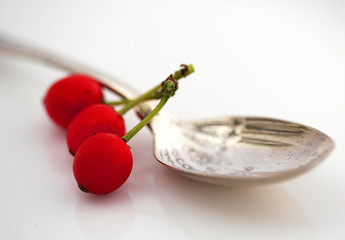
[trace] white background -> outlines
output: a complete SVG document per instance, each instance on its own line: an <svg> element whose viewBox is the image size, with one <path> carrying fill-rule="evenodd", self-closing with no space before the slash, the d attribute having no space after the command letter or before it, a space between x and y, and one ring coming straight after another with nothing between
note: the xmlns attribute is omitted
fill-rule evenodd
<svg viewBox="0 0 345 240"><path fill-rule="evenodd" d="M95 196L83 193L77 188L72 172L72 158L67 151L64 131L58 128L46 117L41 101L48 86L66 73L25 61L0 53L0 239L182 239L345 239L345 113L344 81L345 77L345 4L343 0L297 1L204 0L146 1L76 0L44 1L0 0L0 31L73 58L114 75L143 92L163 80L182 63L194 63L196 73L181 82L179 91L166 107L170 112L184 119L196 119L232 115L248 115L274 117L302 123L316 128L328 134L336 142L336 148L324 162L304 175L282 183L254 188L234 189L201 184L174 174L155 161L152 154L152 139L147 128L130 142L135 161L133 171L128 181L114 193L104 196ZM126 117L129 127L137 122L135 115L131 113Z"/></svg>

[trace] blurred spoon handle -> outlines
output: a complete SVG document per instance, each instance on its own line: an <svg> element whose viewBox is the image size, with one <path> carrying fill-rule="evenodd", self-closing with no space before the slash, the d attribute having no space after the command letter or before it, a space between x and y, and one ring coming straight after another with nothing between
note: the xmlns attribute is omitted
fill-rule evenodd
<svg viewBox="0 0 345 240"><path fill-rule="evenodd" d="M87 75L92 77L96 79L107 88L124 98L135 98L138 94L135 90L112 77L99 72L89 67L76 62L68 58L63 57L45 50L34 47L29 44L23 42L9 37L2 33L0 33L0 51L29 58L40 61L66 71L75 73L79 73Z"/></svg>

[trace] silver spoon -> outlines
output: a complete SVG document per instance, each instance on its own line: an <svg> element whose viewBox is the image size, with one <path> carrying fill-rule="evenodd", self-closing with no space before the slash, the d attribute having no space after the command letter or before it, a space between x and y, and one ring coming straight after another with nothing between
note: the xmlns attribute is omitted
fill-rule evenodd
<svg viewBox="0 0 345 240"><path fill-rule="evenodd" d="M334 146L333 141L325 134L313 128L300 124L271 118L249 117L226 117L194 122L188 122L177 119L165 111L161 111L150 123L150 128L154 137L154 156L160 163L182 175L200 181L215 184L230 186L248 186L276 182L302 174L316 165L330 153ZM33 58L68 71L82 73L98 79L104 86L125 98L133 98L139 95L136 91L113 78L67 59L2 36L0 38L0 50L6 52ZM136 110L139 116L144 117L152 108L150 103L140 104Z"/></svg>

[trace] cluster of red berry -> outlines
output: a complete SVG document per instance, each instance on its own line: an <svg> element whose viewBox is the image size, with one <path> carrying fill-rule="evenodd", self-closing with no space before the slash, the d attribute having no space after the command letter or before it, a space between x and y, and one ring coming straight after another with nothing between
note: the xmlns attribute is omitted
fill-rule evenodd
<svg viewBox="0 0 345 240"><path fill-rule="evenodd" d="M90 77L78 74L72 74L54 83L48 90L44 98L44 106L50 118L58 125L67 129L67 144L70 152L74 155L73 170L74 176L79 187L82 191L97 194L104 194L112 192L121 186L128 178L131 172L133 164L133 158L129 147L127 143L139 130L145 126L164 105L177 89L177 80L182 77L186 76L194 71L193 65L183 65L181 69L170 76L163 82L137 98L132 100L120 101L126 105L117 112L112 106L118 103L104 103L103 88L101 84L94 79ZM145 101L151 99L161 99L156 108L141 122L126 134L126 129L124 120L122 115L141 101Z"/></svg>

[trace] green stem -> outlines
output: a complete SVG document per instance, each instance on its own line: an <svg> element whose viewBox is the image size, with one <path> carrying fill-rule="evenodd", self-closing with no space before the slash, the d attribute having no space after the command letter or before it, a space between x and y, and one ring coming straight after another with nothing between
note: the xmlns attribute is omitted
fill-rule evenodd
<svg viewBox="0 0 345 240"><path fill-rule="evenodd" d="M139 123L123 136L122 139L126 142L127 142L142 129L145 125L149 123L153 118L163 107L166 103L170 97L171 96L163 96L160 101L154 109Z"/></svg>
<svg viewBox="0 0 345 240"><path fill-rule="evenodd" d="M163 85L159 84L158 85L154 87L145 93L136 98L131 100L127 100L127 102L125 106L118 111L119 115L123 115L139 103L146 100L155 99L161 98L162 96L159 91L160 90L161 90ZM182 64L181 66L182 68L178 70L174 73L173 77L176 81L184 77L186 77L190 74L194 72L194 66L191 64L187 66L187 65Z"/></svg>
<svg viewBox="0 0 345 240"><path fill-rule="evenodd" d="M122 99L124 100L115 101L105 102L106 105L113 106L126 104L132 100L129 99Z"/></svg>
<svg viewBox="0 0 345 240"><path fill-rule="evenodd" d="M188 65L182 64L181 66L182 68L174 73L173 76L173 77L175 80L179 80L180 78L185 77L187 76L195 71L194 66L192 64Z"/></svg>
<svg viewBox="0 0 345 240"><path fill-rule="evenodd" d="M122 115L123 115L133 107L140 102L144 100L146 100L152 97L161 87L161 85L159 84L145 93L134 99L129 101L123 108L118 111L119 114Z"/></svg>
<svg viewBox="0 0 345 240"><path fill-rule="evenodd" d="M160 102L156 106L144 119L123 136L122 138L126 143L141 130L145 126L150 122L153 118L163 107L167 102L170 97L174 95L175 92L178 88L178 84L177 80L190 74L194 72L194 68L193 65L181 65L183 68L175 72L174 75L170 75L167 79L160 84L148 91L142 95L135 99L130 101L127 105L118 112L122 115L138 103L143 100L151 99L157 97L161 98Z"/></svg>
<svg viewBox="0 0 345 240"><path fill-rule="evenodd" d="M129 100L127 104L121 109L117 112L121 115L123 115L132 108L136 105L142 101L161 98L162 96L159 91L160 90L162 89L162 85L158 83L158 85L154 87L145 93L141 95L137 98L132 100ZM182 78L187 76L195 71L193 64L187 65L182 64L181 66L182 68L178 70L173 74L173 79L178 80Z"/></svg>

